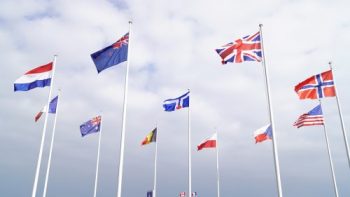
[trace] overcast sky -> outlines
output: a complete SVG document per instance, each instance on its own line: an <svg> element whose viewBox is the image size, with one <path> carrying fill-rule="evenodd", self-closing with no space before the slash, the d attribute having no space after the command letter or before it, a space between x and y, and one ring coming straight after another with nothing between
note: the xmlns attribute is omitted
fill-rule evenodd
<svg viewBox="0 0 350 197"><path fill-rule="evenodd" d="M297 129L292 126L297 117L311 109L319 103L314 100L299 100L294 91L294 86L306 78L327 70L329 61L333 62L338 91L346 128L350 128L350 106L348 49L350 44L350 1L300 0L248 0L244 1L230 0L179 0L175 1L155 0L143 1L139 0L117 1L95 0L0 0L0 79L0 188L1 196L12 197L31 196L44 120L34 123L34 116L46 103L49 88L39 88L26 92L13 92L13 82L30 69L51 62L54 54L58 54L53 91L62 88L47 197L62 197L93 196L98 139L98 134L80 137L79 125L102 112L103 125L101 151L99 184L97 196L116 196L125 72L126 64L122 63L98 74L89 54L112 44L128 31L128 21L133 20L131 41L129 87L126 126L125 163L122 194L126 197L146 196L146 192L153 188L154 155L155 143L141 147L140 142L158 124L158 197L178 196L179 192L188 190L187 174L188 122L187 109L169 113L161 111L163 100L180 96L191 88L192 174L192 190L197 192L200 197L212 197L216 195L216 170L215 149L208 149L197 152L196 147L203 139L218 131L221 180L221 193L223 197L266 197L277 196L271 140L256 145L252 133L269 122L262 66L257 62L221 65L221 60L215 51L217 47L258 31L258 24L262 23L267 66L269 70L274 116L283 191L285 197L325 197L334 196L323 128L318 126ZM340 196L350 196L350 170L346 155L335 98L323 99L323 108ZM50 114L38 192L38 196L42 195L54 116Z"/></svg>

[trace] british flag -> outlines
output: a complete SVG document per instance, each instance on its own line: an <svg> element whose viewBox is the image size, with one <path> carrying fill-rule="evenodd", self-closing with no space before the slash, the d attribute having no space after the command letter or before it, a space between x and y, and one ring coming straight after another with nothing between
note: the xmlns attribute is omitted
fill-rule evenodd
<svg viewBox="0 0 350 197"><path fill-rule="evenodd" d="M298 95L300 99L316 99L326 97L333 97L336 95L332 72L332 70L331 70L312 76L295 86L295 91Z"/></svg>
<svg viewBox="0 0 350 197"><path fill-rule="evenodd" d="M222 60L222 64L226 64L227 62L240 63L244 61L256 61L260 62L262 58L262 53L260 37L260 32L254 33L256 34L246 36L233 42L227 44L218 49L216 49L216 52L221 56Z"/></svg>

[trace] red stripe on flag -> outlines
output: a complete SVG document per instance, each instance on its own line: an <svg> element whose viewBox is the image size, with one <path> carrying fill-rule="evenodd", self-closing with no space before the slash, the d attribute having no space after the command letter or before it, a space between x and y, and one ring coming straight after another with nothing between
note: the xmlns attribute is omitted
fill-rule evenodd
<svg viewBox="0 0 350 197"><path fill-rule="evenodd" d="M198 151L204 148L215 148L216 146L216 140L210 140L206 141L203 143L197 146L198 150Z"/></svg>
<svg viewBox="0 0 350 197"><path fill-rule="evenodd" d="M45 65L43 65L31 70L24 74L34 74L46 72L51 71L53 67L53 62L51 62Z"/></svg>

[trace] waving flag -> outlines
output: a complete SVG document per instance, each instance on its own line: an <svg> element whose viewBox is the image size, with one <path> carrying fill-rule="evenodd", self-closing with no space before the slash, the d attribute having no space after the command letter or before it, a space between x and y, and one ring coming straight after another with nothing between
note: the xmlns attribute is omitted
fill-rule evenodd
<svg viewBox="0 0 350 197"><path fill-rule="evenodd" d="M335 94L335 90L332 72L332 70L329 70L311 77L307 79L295 86L295 91L298 95L300 99L316 99L326 97L333 97L337 94Z"/></svg>
<svg viewBox="0 0 350 197"><path fill-rule="evenodd" d="M148 191L147 193L147 197L153 197L153 191Z"/></svg>
<svg viewBox="0 0 350 197"><path fill-rule="evenodd" d="M146 137L142 142L142 145L144 145L148 144L152 142L156 142L157 134L157 128L154 128Z"/></svg>
<svg viewBox="0 0 350 197"><path fill-rule="evenodd" d="M323 115L321 106L320 104L307 113L301 115L298 119L293 125L294 127L295 125L298 129L299 128L303 126L310 126L319 125L323 125L324 123Z"/></svg>
<svg viewBox="0 0 350 197"><path fill-rule="evenodd" d="M240 63L246 61L256 61L260 62L261 60L262 54L261 49L260 32L254 33L256 34L246 36L233 42L231 42L215 50L221 56L222 60L222 64L226 64L227 62Z"/></svg>
<svg viewBox="0 0 350 197"><path fill-rule="evenodd" d="M197 150L199 151L203 149L204 148L216 148L217 139L217 135L216 133L214 134L210 137L206 139L200 144L197 146Z"/></svg>
<svg viewBox="0 0 350 197"><path fill-rule="evenodd" d="M272 139L272 128L270 124L267 125L259 129L254 132L254 137L256 141L256 143L262 142L268 139Z"/></svg>
<svg viewBox="0 0 350 197"><path fill-rule="evenodd" d="M101 117L102 116L98 116L96 117L95 117L88 121L84 123L80 126L80 129L82 137L83 137L88 134L95 133L100 131Z"/></svg>
<svg viewBox="0 0 350 197"><path fill-rule="evenodd" d="M35 122L37 122L39 120L43 113L44 113L48 111L50 113L55 114L56 112L57 105L58 101L58 96L57 96L51 100L49 104L49 110L47 110L47 106L43 106L45 107L35 116Z"/></svg>
<svg viewBox="0 0 350 197"><path fill-rule="evenodd" d="M41 87L50 86L53 66L53 62L51 62L45 65L41 66L40 66L27 72L22 76L15 81L14 84L14 91L27 91L33 89L37 87Z"/></svg>
<svg viewBox="0 0 350 197"><path fill-rule="evenodd" d="M189 90L188 92L181 96L177 98L173 99L168 99L164 101L163 106L165 111L173 111L178 110L182 108L189 107L189 92L190 94Z"/></svg>
<svg viewBox="0 0 350 197"><path fill-rule="evenodd" d="M127 61L128 53L129 33L128 33L118 40L118 41L111 45L92 54L91 55L92 60L93 60L99 74L102 70L111 67L125 61Z"/></svg>

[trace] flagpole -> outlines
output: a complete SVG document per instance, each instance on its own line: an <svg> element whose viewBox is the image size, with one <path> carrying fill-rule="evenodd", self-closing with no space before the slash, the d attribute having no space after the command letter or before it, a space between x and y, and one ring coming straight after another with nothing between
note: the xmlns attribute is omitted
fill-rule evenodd
<svg viewBox="0 0 350 197"><path fill-rule="evenodd" d="M120 150L119 168L118 175L118 184L117 197L121 197L122 189L123 170L124 158L125 135L126 116L126 112L127 108L126 109L127 103L128 83L129 67L130 61L131 35L131 29L132 21L129 21L129 31L128 50L128 55L126 69L125 83L124 92L124 101L123 110L122 129L121 133Z"/></svg>
<svg viewBox="0 0 350 197"><path fill-rule="evenodd" d="M51 162L52 155L53 149L53 145L55 136L56 128L57 118L58 114L59 104L61 90L59 88L57 99L58 97L57 103L55 115L54 121L53 130L51 141L49 155L48 161L46 174L44 187L43 196L44 197L46 197L47 191L48 181L50 172ZM49 113L50 108L49 104L47 107L47 112L45 113Z"/></svg>
<svg viewBox="0 0 350 197"><path fill-rule="evenodd" d="M35 176L32 193L32 197L36 197L38 180L40 172L41 163L42 159L43 148L45 139L47 125L48 117L48 113L46 113L45 118L44 126L43 129L41 142L39 154L37 164ZM50 83L50 88L48 98L47 105L48 107L51 99L52 90L54 82L54 76L56 64L56 61L57 55L54 55L53 66L52 77Z"/></svg>
<svg viewBox="0 0 350 197"><path fill-rule="evenodd" d="M98 148L96 169L95 179L94 192L94 197L96 197L97 192L98 178L99 167L100 155L100 147L101 143L102 131L102 124L103 126L102 121L103 121L102 119L102 115L101 113L100 129L99 133Z"/></svg>
<svg viewBox="0 0 350 197"><path fill-rule="evenodd" d="M335 176L333 164L332 159L332 157L329 144L328 139L328 135L326 130L325 121L324 119L323 129L324 127L324 133L326 141L327 148L329 161L332 175L332 179L335 195L337 197L339 196L338 193L337 185ZM322 109L322 107L321 98L320 100L319 98L319 102Z"/></svg>
<svg viewBox="0 0 350 197"><path fill-rule="evenodd" d="M337 103L338 111L340 119L342 129L343 137L345 143L345 147L348 159L348 163L350 167L350 157L349 144L347 139L347 135L346 132L343 118L341 110L340 102L339 101L338 92L336 88L337 86L335 84L335 76L333 72L332 64L333 63L329 62L329 66L332 71L333 77L334 87L335 91L335 95Z"/></svg>
<svg viewBox="0 0 350 197"><path fill-rule="evenodd" d="M158 129L156 124L156 139L157 137L155 144L155 157L154 172L154 182L153 193L153 197L156 197L156 192L157 176L157 160L158 144L158 140L159 134Z"/></svg>
<svg viewBox="0 0 350 197"><path fill-rule="evenodd" d="M188 179L189 189L188 187L189 191L189 197L191 197L192 193L192 186L191 182L192 178L191 173L191 131L190 127L191 129L190 114L190 106L189 104L188 111L188 177L189 175ZM190 89L188 89L188 92L190 92Z"/></svg>
<svg viewBox="0 0 350 197"><path fill-rule="evenodd" d="M268 101L269 117L273 135L272 140L273 152L275 167L276 178L278 191L278 196L281 197L283 196L282 192L282 188L280 174L279 163L277 147L277 137L274 124L273 115L272 104L271 100L269 84L268 77L268 71L267 67L265 63L265 58L263 45L262 26L264 25L260 24L259 23L260 31L261 42L262 54L262 64L264 72L266 89L266 93Z"/></svg>
<svg viewBox="0 0 350 197"><path fill-rule="evenodd" d="M220 197L220 188L219 181L220 183L219 178L220 177L219 170L219 147L218 138L219 140L218 136L218 132L216 129L216 136L217 134L216 138L217 136L216 141L216 156L217 172L217 197Z"/></svg>

